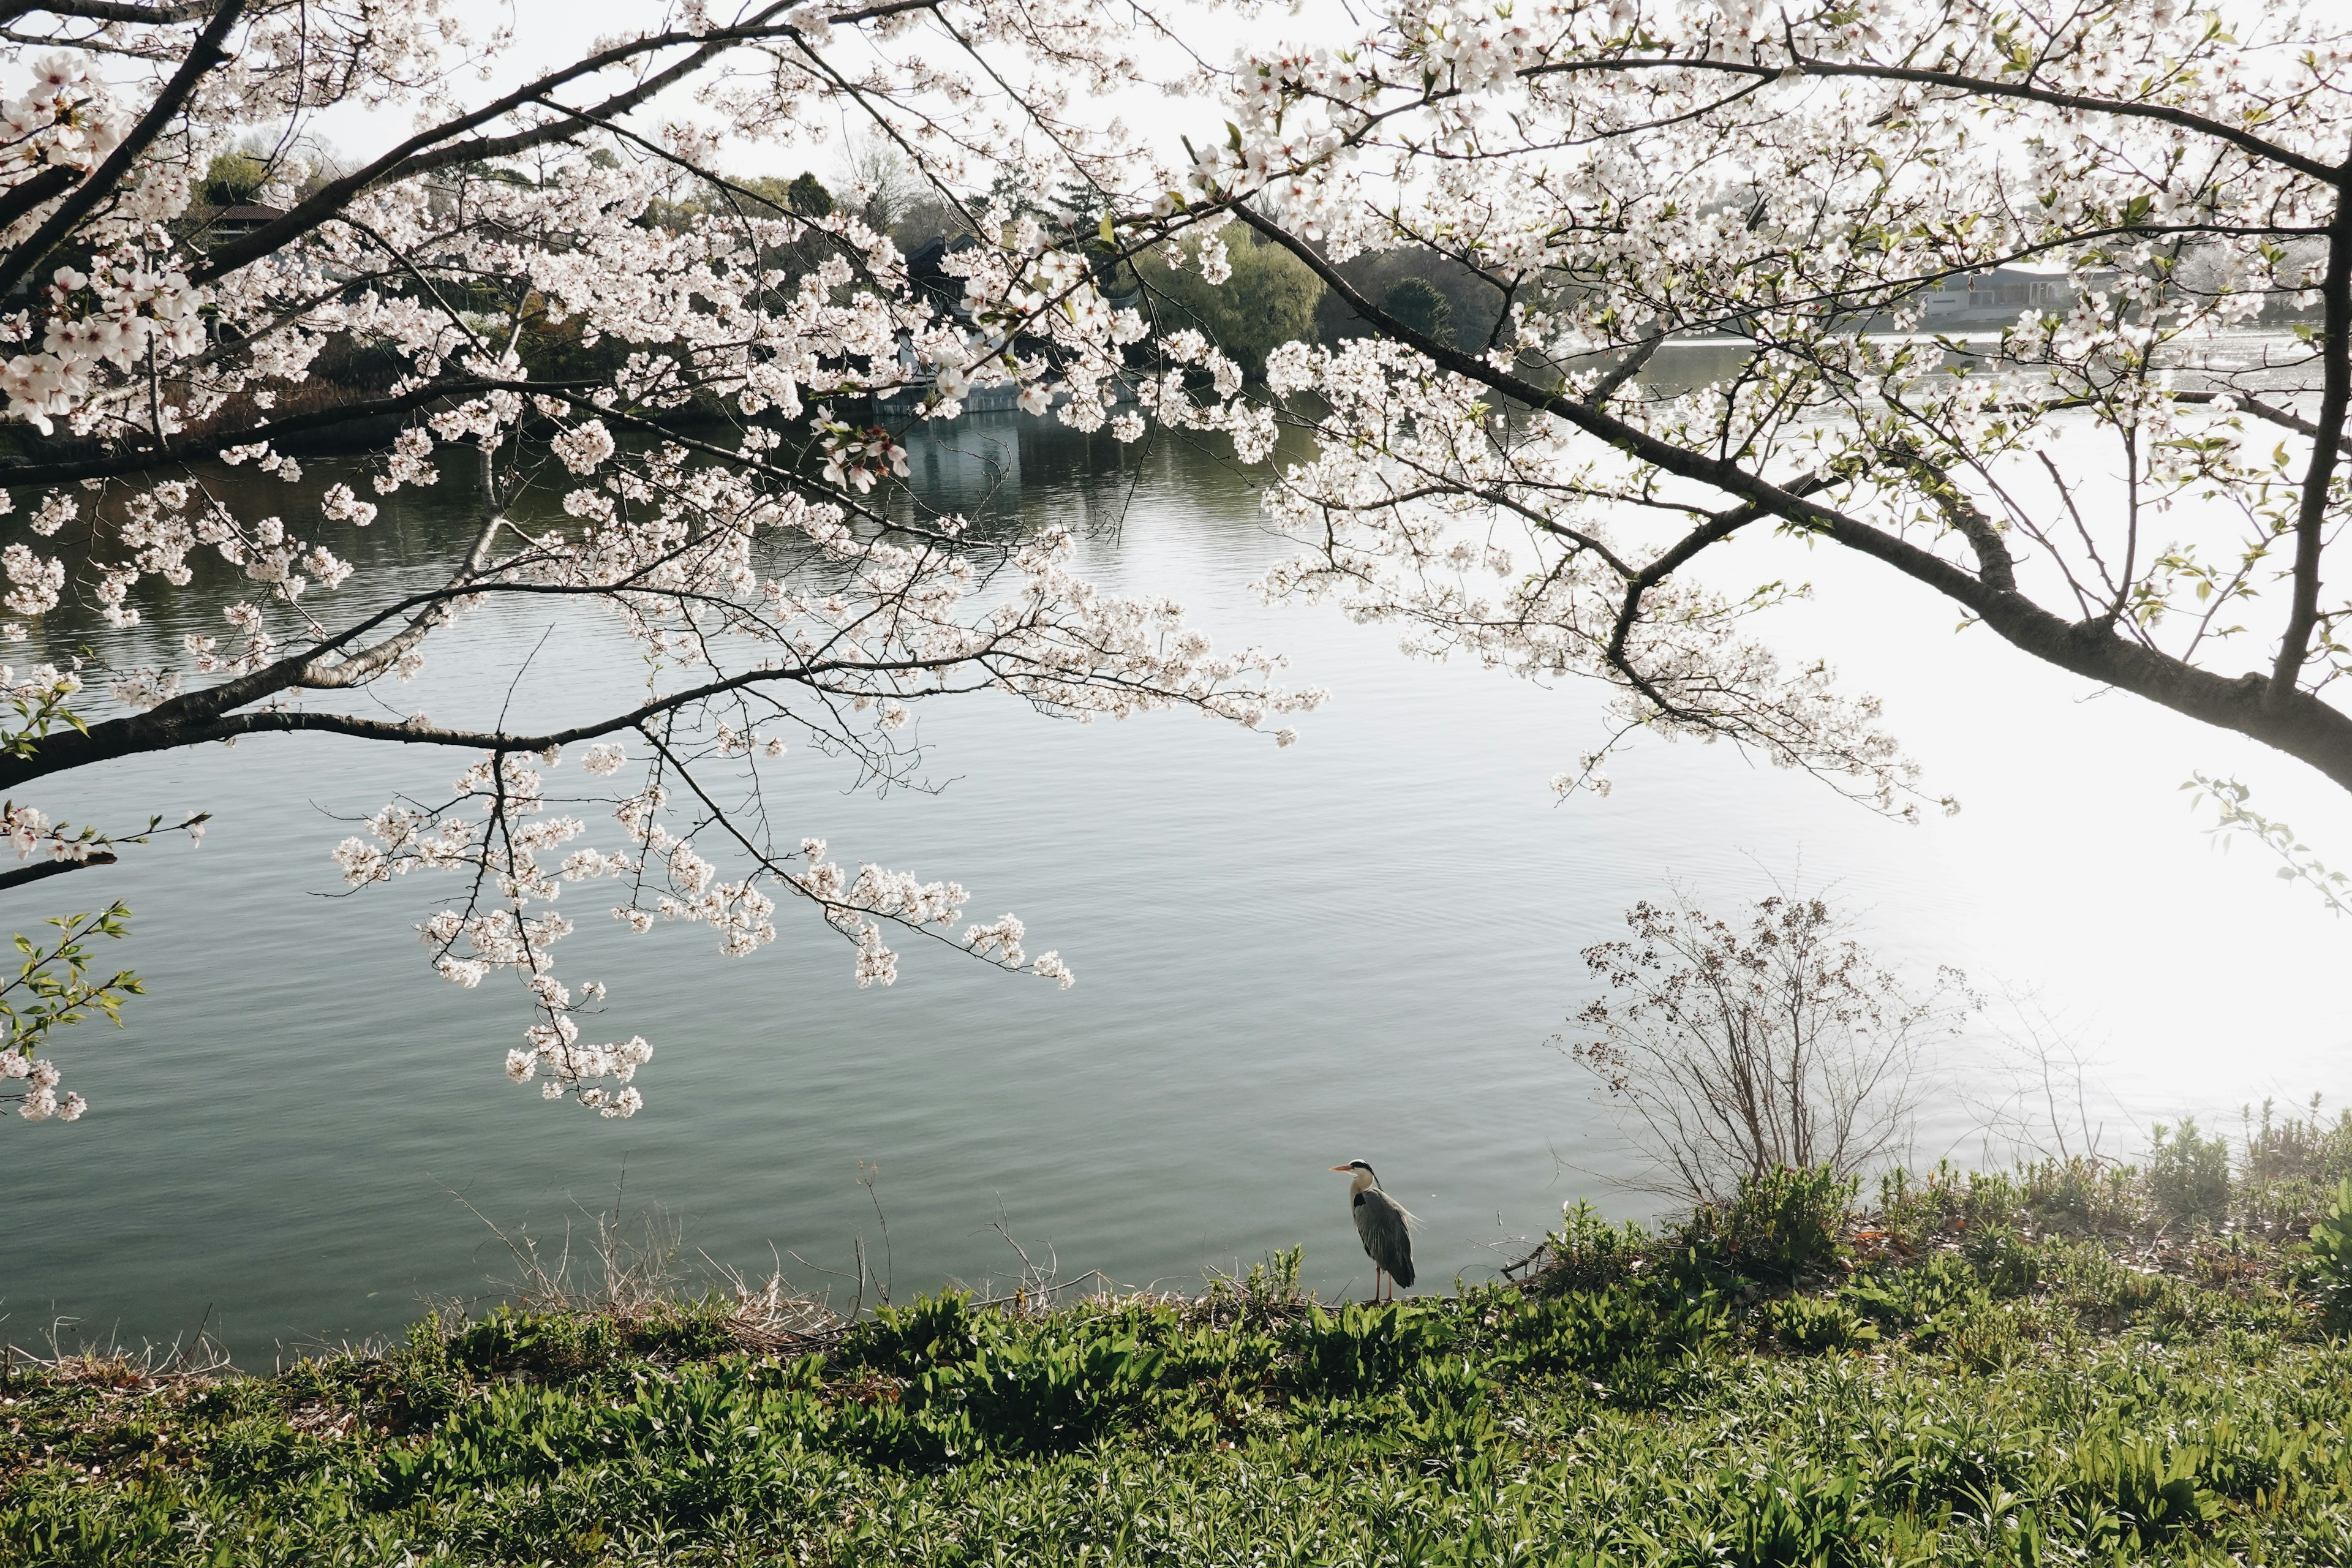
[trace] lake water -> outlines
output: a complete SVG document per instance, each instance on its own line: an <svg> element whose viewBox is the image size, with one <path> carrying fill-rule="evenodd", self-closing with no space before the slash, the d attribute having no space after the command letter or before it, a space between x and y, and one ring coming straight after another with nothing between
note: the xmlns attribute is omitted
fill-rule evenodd
<svg viewBox="0 0 2352 1568"><path fill-rule="evenodd" d="M94 1109L79 1126L0 1126L10 1220L0 1267L0 1335L166 1340L204 1321L244 1360L398 1329L427 1297L481 1299L507 1260L479 1217L550 1240L614 1202L675 1212L692 1248L820 1287L862 1237L899 1294L1018 1271L999 1224L1037 1257L1132 1283L1185 1284L1294 1243L1326 1293L1369 1287L1334 1164L1360 1156L1422 1216L1424 1285L1482 1274L1579 1195L1626 1215L1651 1206L1613 1182L1633 1167L1553 1033L1592 992L1577 954L1675 878L1720 910L1783 879L1834 888L1890 959L2025 994L2095 1059L2111 1149L2136 1148L2145 1120L2352 1088L2352 934L2251 854L2216 855L2175 787L2196 768L2238 773L2323 849L2352 846L2341 795L2287 760L2033 665L1927 595L1862 565L1762 538L1738 546L1740 574L1813 580L1822 594L1775 624L1784 652L1826 654L1871 691L1962 816L1905 828L1721 746L1644 744L1614 766L1616 794L1556 805L1545 784L1596 737L1600 694L1402 658L1392 631L1255 600L1249 584L1288 548L1261 522L1253 479L1206 453L1164 441L1142 454L1008 416L918 440L917 473L944 501L1079 527L1098 581L1174 595L1221 643L1267 642L1335 697L1290 750L1188 715L1077 727L990 699L930 709L919 721L945 790L874 797L804 747L782 773L794 834L972 888L976 915L1013 909L1080 976L1068 994L917 949L894 990L856 990L847 947L797 909L758 956L726 962L700 928L623 936L580 888L566 972L610 983L612 1025L656 1041L640 1116L608 1123L506 1083L499 1063L529 1018L510 979L465 993L433 977L410 928L452 884L415 878L344 899L328 855L352 816L456 775L463 757L289 736L155 757L29 794L52 813L111 824L196 806L217 813L209 838L7 895L12 928L115 896L137 910L128 961L151 983L122 1032L88 1026L56 1053ZM591 621L511 608L462 622L406 699L445 721L488 715L535 647L516 700L574 707L643 682L626 647ZM431 573L466 504L454 472L447 495L414 496L339 545L372 571ZM145 601L156 648L220 627L225 577ZM1955 1100L1932 1108L1923 1154L1980 1152ZM1953 1055L1980 1090L1999 1083L1997 1016Z"/></svg>

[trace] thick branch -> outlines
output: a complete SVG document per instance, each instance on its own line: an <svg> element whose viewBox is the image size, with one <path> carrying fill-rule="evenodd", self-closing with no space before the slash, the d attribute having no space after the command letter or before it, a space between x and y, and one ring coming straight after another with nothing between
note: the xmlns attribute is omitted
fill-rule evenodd
<svg viewBox="0 0 2352 1568"><path fill-rule="evenodd" d="M211 0L173 0L152 5L124 3L121 0L47 0L39 4L13 4L0 8L0 21L12 22L26 15L46 14L66 18L141 26L160 26L193 21L208 14Z"/></svg>
<svg viewBox="0 0 2352 1568"><path fill-rule="evenodd" d="M236 713L232 710L300 683L301 666L316 650L142 712L49 735L29 757L0 756L0 791L37 778L121 758L261 733L311 731L398 742L532 752L632 729L667 713L729 692L771 684L813 685L845 673L918 675L982 661L973 656L866 661L818 660L793 667L755 668L658 697L624 713L537 735L457 729L430 724L418 716L402 721L287 710ZM354 630L336 640L347 643L360 634Z"/></svg>
<svg viewBox="0 0 2352 1568"><path fill-rule="evenodd" d="M2346 184L2347 173L2232 125L2168 105L2122 101L2059 91L2029 84L1974 78L1954 73L1905 68L1812 62L1800 59L1800 67L1806 74L1884 79L1948 88L1969 94L2023 100L2084 112L2151 120L2223 141L2264 161L2275 163L2340 189Z"/></svg>
<svg viewBox="0 0 2352 1568"><path fill-rule="evenodd" d="M74 184L76 172L64 165L52 164L45 167L0 195L0 230L4 230Z"/></svg>
<svg viewBox="0 0 2352 1568"><path fill-rule="evenodd" d="M1639 342L1624 359L1606 373L1585 395L1587 401L1596 406L1603 405L1645 367L1666 341L1667 331L1662 327Z"/></svg>
<svg viewBox="0 0 2352 1568"><path fill-rule="evenodd" d="M116 864L119 857L109 851L95 851L84 858L74 860L56 859L0 873L0 890L15 888L91 867Z"/></svg>
<svg viewBox="0 0 2352 1568"><path fill-rule="evenodd" d="M2230 124L2168 105L2125 101L2060 91L2026 83L1981 79L1954 72L1882 65L1814 61L1797 57L1793 69L1801 75L1887 80L1945 88L1968 94L2027 101L2084 112L2152 120L2212 137L2333 186L2344 186L2347 172ZM1661 69L1684 69L1771 79L1789 74L1787 68L1736 60L1667 57L1564 61L1526 68L1522 77Z"/></svg>
<svg viewBox="0 0 2352 1568"><path fill-rule="evenodd" d="M226 448L253 445L367 419L398 415L448 398L463 398L517 384L495 379L432 384L394 396L347 405L236 429L219 431L169 443L162 447L123 451L89 458L28 465L0 465L0 488L58 485L90 479L112 478L169 465L215 457Z"/></svg>
<svg viewBox="0 0 2352 1568"><path fill-rule="evenodd" d="M2277 706L2297 689L2318 616L2319 571L2331 497L2348 405L2352 405L2352 190L2340 190L2330 231L2328 258L2322 281L2324 319L2322 396L2298 511L2291 605L2269 687L2268 700ZM2352 175L2352 160L2347 160L2346 173Z"/></svg>
<svg viewBox="0 0 2352 1568"><path fill-rule="evenodd" d="M1748 524L1769 515L1766 508L1750 503L1713 514L1704 525L1695 529L1628 579L1619 615L1603 654L1609 663L1630 679L1635 678L1626 654L1627 641L1645 595L1692 559ZM1826 487L1826 480L1811 476L1789 486L1790 494L1808 495Z"/></svg>
<svg viewBox="0 0 2352 1568"><path fill-rule="evenodd" d="M1897 447L1891 454L1920 481L1921 489L1952 528L1968 541L1978 561L1979 580L1996 592L2013 593L2016 589L2014 560L1993 521L1952 479L1947 468L1907 447ZM2112 613L2105 620L2112 625Z"/></svg>

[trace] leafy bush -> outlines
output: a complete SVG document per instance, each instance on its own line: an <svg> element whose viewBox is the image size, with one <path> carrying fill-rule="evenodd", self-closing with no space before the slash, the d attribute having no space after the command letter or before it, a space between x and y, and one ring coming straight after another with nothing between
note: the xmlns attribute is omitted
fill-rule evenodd
<svg viewBox="0 0 2352 1568"><path fill-rule="evenodd" d="M1885 1560L1872 1538L1884 1531L1883 1522L1874 1519L1858 1472L1850 1465L1841 1471L1826 1470L1814 1462L1776 1467L1760 1477L1734 1468L1716 1475L1711 1490L1729 1503L1729 1515L1719 1539L1719 1561L1743 1568L1842 1568Z"/></svg>
<svg viewBox="0 0 2352 1568"><path fill-rule="evenodd" d="M1304 1248L1297 1247L1273 1251L1262 1261L1251 1265L1245 1275L1238 1279L1220 1274L1210 1279L1210 1300L1217 1301L1232 1301L1243 1309L1244 1317L1254 1312L1261 1316L1281 1309L1296 1306L1307 1299L1301 1285Z"/></svg>
<svg viewBox="0 0 2352 1568"><path fill-rule="evenodd" d="M2325 1320L2333 1332L2352 1329L2352 1176L2344 1178L2327 1209L2310 1228L2309 1238L2313 1257L2315 1281L2321 1300Z"/></svg>
<svg viewBox="0 0 2352 1568"><path fill-rule="evenodd" d="M1850 1205L1860 1185L1857 1177L1842 1176L1827 1164L1811 1168L1778 1167L1760 1176L1741 1178L1733 1202L1722 1206L1701 1205L1682 1230L1684 1242L1707 1261L1770 1283L1787 1284L1841 1267L1847 1258L1844 1237Z"/></svg>
<svg viewBox="0 0 2352 1568"><path fill-rule="evenodd" d="M2333 1121L2322 1118L2319 1097L2314 1095L2300 1115L2279 1116L2273 1101L2263 1101L2258 1120L2250 1107L2243 1118L2244 1131L2233 1205L2238 1225L2274 1237L2296 1237L2306 1231L2313 1216L2330 1204L2340 1183L2352 1175L2352 1111L2340 1112Z"/></svg>
<svg viewBox="0 0 2352 1568"><path fill-rule="evenodd" d="M1164 1352L1129 1335L1091 1332L1081 1323L1075 1331L1027 1338L989 1336L969 1361L938 1366L919 1375L906 1392L901 1406L930 1441L917 1446L946 1458L979 1451L1036 1452L1078 1447L1143 1407L1157 1381Z"/></svg>
<svg viewBox="0 0 2352 1568"><path fill-rule="evenodd" d="M448 1344L451 1358L472 1371L488 1373L528 1371L545 1376L574 1373L607 1363L623 1351L626 1342L622 1325L609 1315L563 1312L532 1314L501 1307L454 1333Z"/></svg>
<svg viewBox="0 0 2352 1568"><path fill-rule="evenodd" d="M2138 1223L2145 1205L2140 1190L2139 1173L2135 1167L2079 1156L2027 1163L2018 1172L2023 1206L2038 1228L2075 1235L2103 1234L2131 1229Z"/></svg>
<svg viewBox="0 0 2352 1568"><path fill-rule="evenodd" d="M1543 1266L1535 1281L1538 1289L1548 1293L1602 1289L1624 1280L1641 1266L1654 1244L1646 1230L1635 1222L1612 1226L1588 1201L1581 1200L1563 1208L1561 1227L1546 1237Z"/></svg>
<svg viewBox="0 0 2352 1568"><path fill-rule="evenodd" d="M2220 1136L2202 1138L2193 1118L2186 1118L2176 1131L2158 1123L2151 1128L2151 1145L2146 1176L2149 1195L2160 1215L2177 1222L2214 1222L2227 1216L2230 1194L2230 1162L2227 1140Z"/></svg>
<svg viewBox="0 0 2352 1568"><path fill-rule="evenodd" d="M2197 1484L2201 1450L2192 1446L2168 1447L2163 1437L2115 1426L2086 1434L2074 1447L2071 1489L2111 1513L2111 1519L2097 1521L2119 1545L2147 1548L2206 1523L2210 1510L2209 1499Z"/></svg>
<svg viewBox="0 0 2352 1568"><path fill-rule="evenodd" d="M1686 1294L1662 1286L1642 1289L1622 1287L1528 1300L1496 1319L1501 1362L1514 1370L1539 1373L1575 1373L1622 1396L1637 1386L1645 1390L1656 1382L1664 1363L1691 1352L1704 1352L1725 1343L1730 1335L1729 1316L1719 1296L1706 1289Z"/></svg>
<svg viewBox="0 0 2352 1568"><path fill-rule="evenodd" d="M1945 1161L1921 1183L1906 1168L1898 1165L1881 1174L1875 1220L1878 1233L1906 1251L1917 1251L1949 1227L1959 1214L1965 1196L1965 1180Z"/></svg>
<svg viewBox="0 0 2352 1568"><path fill-rule="evenodd" d="M1318 1308L1296 1321L1285 1339L1297 1359L1297 1386L1313 1393L1349 1393L1391 1385L1412 1366L1452 1337L1445 1317L1427 1304L1406 1301L1376 1306L1350 1303L1335 1312Z"/></svg>
<svg viewBox="0 0 2352 1568"><path fill-rule="evenodd" d="M1961 1254L1994 1295L2006 1298L2028 1294L2038 1285L2040 1277L2040 1252L2008 1226L1992 1226L1969 1232L1962 1243Z"/></svg>
<svg viewBox="0 0 2352 1568"><path fill-rule="evenodd" d="M2330 1188L2352 1174L2352 1110L2341 1110L2332 1121L2322 1117L2320 1096L2313 1095L2301 1115L2276 1116L2274 1101L2263 1101L2258 1121L2248 1109L2242 1163L2244 1178L2252 1184L2301 1181Z"/></svg>
<svg viewBox="0 0 2352 1568"><path fill-rule="evenodd" d="M994 1323L972 1310L968 1293L945 1292L906 1308L882 1308L856 1328L844 1342L839 1354L845 1363L873 1367L908 1377L971 1361L979 1352L982 1333Z"/></svg>

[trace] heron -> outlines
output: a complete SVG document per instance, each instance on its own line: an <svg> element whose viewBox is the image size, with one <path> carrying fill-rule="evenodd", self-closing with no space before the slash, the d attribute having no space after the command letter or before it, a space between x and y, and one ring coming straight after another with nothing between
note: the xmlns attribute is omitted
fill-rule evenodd
<svg viewBox="0 0 2352 1568"><path fill-rule="evenodd" d="M1376 1265L1375 1302L1381 1300L1383 1277L1392 1283L1387 1297L1393 1300L1393 1284L1410 1289L1415 1279L1409 1227L1415 1218L1382 1189L1371 1166L1360 1159L1329 1169L1351 1175L1350 1192L1353 1220L1365 1251Z"/></svg>

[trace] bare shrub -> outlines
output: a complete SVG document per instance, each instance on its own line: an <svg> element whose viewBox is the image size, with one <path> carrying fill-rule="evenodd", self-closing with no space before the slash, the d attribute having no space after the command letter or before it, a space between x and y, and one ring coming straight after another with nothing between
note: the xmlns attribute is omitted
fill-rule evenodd
<svg viewBox="0 0 2352 1568"><path fill-rule="evenodd" d="M1744 930L1706 915L1680 889L1671 908L1641 901L1625 915L1633 938L1591 945L1581 957L1612 991L1577 1013L1562 1043L1621 1108L1628 1134L1653 1168L1638 1186L1696 1205L1727 1203L1743 1178L1760 1179L1778 1168L1828 1168L1839 1177L1854 1175L1902 1149L1922 1096L1929 1047L1979 1005L1958 970L1940 968L1930 990L1916 995L1853 936L1849 923L1819 897L1769 896L1753 903Z"/></svg>
<svg viewBox="0 0 2352 1568"><path fill-rule="evenodd" d="M2123 1113L2113 1094L2095 1080L2094 1057L2028 993L2006 993L2008 1021L1998 1029L2000 1044L1989 1050L1971 1076L1977 1083L1960 1088L1958 1095L1984 1137L1988 1162L1998 1149L2021 1164L2084 1165L2095 1171L2121 1163L2106 1151L2106 1113Z"/></svg>

